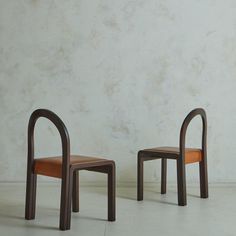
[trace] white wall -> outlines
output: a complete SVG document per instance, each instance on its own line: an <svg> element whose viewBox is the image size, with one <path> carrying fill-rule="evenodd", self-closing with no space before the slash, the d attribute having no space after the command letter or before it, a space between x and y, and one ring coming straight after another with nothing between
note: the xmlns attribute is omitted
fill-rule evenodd
<svg viewBox="0 0 236 236"><path fill-rule="evenodd" d="M183 119L190 110L196 107L204 107L208 113L209 127L208 149L209 169L209 178L211 182L236 180L236 108L235 104L236 74L236 0L230 0L118 0L0 0L0 131L0 181L24 181L26 169L26 132L28 119L32 111L37 108L47 108L53 110L63 119L69 130L73 153L101 156L113 159L117 162L117 177L120 182L136 182L136 153L140 148L164 145L178 145L179 131ZM38 122L36 151L37 155L54 155L60 153L60 141L56 129L45 120ZM159 181L160 174L159 161L146 163L146 181ZM200 144L200 120L196 118L189 131L188 144ZM198 166L188 166L188 180L194 182L198 180ZM96 174L87 173L83 175L83 181L100 181L105 179ZM176 174L173 160L169 169L169 181L175 181Z"/></svg>

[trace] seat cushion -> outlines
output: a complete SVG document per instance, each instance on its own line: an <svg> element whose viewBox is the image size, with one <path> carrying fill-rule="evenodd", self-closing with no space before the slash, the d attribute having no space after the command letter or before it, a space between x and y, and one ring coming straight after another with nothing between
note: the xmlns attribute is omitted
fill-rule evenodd
<svg viewBox="0 0 236 236"><path fill-rule="evenodd" d="M59 178L61 178L62 168L62 159L61 155L56 157L48 157L36 159L34 161L34 173L36 174L54 177ZM70 166L80 165L84 167L85 168L91 166L91 164L97 165L101 165L101 163L108 160L102 158L90 157L76 155L72 155L70 158Z"/></svg>
<svg viewBox="0 0 236 236"><path fill-rule="evenodd" d="M148 154L152 156L162 157L162 155L166 157L171 159L175 159L179 157L180 152L178 147L156 147L158 148L153 148L141 150L141 152ZM202 160L202 151L201 149L193 148L185 148L185 164L186 164L203 161Z"/></svg>

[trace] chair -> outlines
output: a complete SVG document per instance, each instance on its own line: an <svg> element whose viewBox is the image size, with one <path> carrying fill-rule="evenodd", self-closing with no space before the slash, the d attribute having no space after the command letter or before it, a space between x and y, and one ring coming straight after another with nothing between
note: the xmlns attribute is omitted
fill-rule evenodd
<svg viewBox="0 0 236 236"><path fill-rule="evenodd" d="M30 118L28 126L28 152L27 175L26 198L25 219L30 220L35 219L36 191L36 181L37 175L41 175L53 177L61 179L60 225L59 226L60 230L69 230L71 223L71 204L73 212L79 212L79 176L78 171L85 170L104 173L108 175L108 221L115 221L115 161L100 158L80 156L78 155L70 155L70 141L68 132L63 122L56 114L51 111L43 109L38 109L33 112ZM56 127L60 133L62 144L62 156L34 159L34 132L36 121L41 117L49 119Z"/></svg>
<svg viewBox="0 0 236 236"><path fill-rule="evenodd" d="M177 161L177 174L178 196L178 205L183 206L187 205L186 188L186 182L185 165L198 162L200 171L200 194L201 198L208 198L208 187L207 164L207 120L205 111L201 108L197 108L199 109L195 109L188 114L183 123L181 128L180 135L179 147L161 147L141 150L138 152L137 169L137 200L139 201L143 200L143 162L156 159L161 159L161 194L165 194L166 192L167 165L167 159L172 159ZM201 116L203 128L202 129L202 149L192 148L185 148L185 141L186 133L188 126L192 119L199 115Z"/></svg>

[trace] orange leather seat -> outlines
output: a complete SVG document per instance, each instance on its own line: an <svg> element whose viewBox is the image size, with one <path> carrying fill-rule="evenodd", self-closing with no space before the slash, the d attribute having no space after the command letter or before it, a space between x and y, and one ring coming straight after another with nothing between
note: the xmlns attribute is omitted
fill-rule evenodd
<svg viewBox="0 0 236 236"><path fill-rule="evenodd" d="M176 159L180 154L179 148L177 147L157 147L159 148L154 148L141 150L141 152L145 152L146 154L150 153L151 154L160 155L160 158L162 154L169 155L169 158L174 159ZM202 160L202 151L201 149L193 148L185 148L185 164L186 164L203 161Z"/></svg>
<svg viewBox="0 0 236 236"><path fill-rule="evenodd" d="M58 157L48 157L36 159L34 161L34 173L36 174L48 176L52 177L61 178L62 168L62 157L60 156L56 156ZM76 165L86 166L92 163L95 163L99 165L99 162L103 163L103 162L108 160L101 158L89 157L76 155L72 155L71 157L70 155L70 164L71 166Z"/></svg>

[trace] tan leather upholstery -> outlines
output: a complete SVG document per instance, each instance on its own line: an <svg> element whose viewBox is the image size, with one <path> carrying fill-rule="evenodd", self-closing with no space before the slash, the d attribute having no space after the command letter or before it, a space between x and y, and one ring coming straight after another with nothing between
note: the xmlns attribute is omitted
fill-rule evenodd
<svg viewBox="0 0 236 236"><path fill-rule="evenodd" d="M54 177L59 178L61 178L62 168L62 157L60 156L56 157L50 157L35 159L34 164L34 173L36 174ZM106 159L92 157L80 156L76 155L72 155L70 158L70 164L71 166L81 164L86 165L86 162L89 166L89 164L94 163L104 162Z"/></svg>
<svg viewBox="0 0 236 236"><path fill-rule="evenodd" d="M191 148L186 148L185 151L185 164L194 163L194 162L198 162L202 161L202 151L201 149ZM156 153L161 155L163 153L168 154L171 156L177 156L181 153L180 152L178 147L160 147L156 148L146 149L142 150L143 152L152 153L156 154Z"/></svg>

